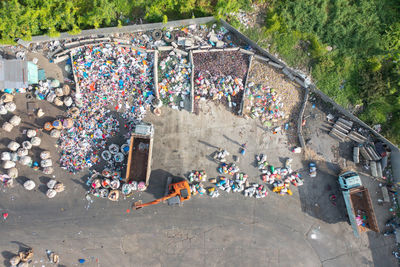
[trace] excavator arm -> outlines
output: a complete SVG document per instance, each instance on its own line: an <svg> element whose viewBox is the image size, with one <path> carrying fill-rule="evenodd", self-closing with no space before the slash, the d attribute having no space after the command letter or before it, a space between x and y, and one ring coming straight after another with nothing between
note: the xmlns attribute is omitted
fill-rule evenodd
<svg viewBox="0 0 400 267"><path fill-rule="evenodd" d="M152 205L159 204L159 203L169 199L178 195L178 193L174 192L164 197L154 200L150 202L145 203L141 203L141 201L135 202L134 207L135 205L135 209L139 209L143 207Z"/></svg>

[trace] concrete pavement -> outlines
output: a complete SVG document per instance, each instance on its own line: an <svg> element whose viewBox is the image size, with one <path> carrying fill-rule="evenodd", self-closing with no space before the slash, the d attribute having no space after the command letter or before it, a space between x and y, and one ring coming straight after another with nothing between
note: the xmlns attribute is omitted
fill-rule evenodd
<svg viewBox="0 0 400 267"><path fill-rule="evenodd" d="M33 266L54 266L48 262L45 251L49 249L59 253L61 260L59 266L79 266L78 259L86 259L86 266L206 266L397 266L392 254L393 240L374 233L363 234L359 240L354 237L351 228L345 220L341 206L335 207L328 201L329 192L325 189L328 184L335 190L335 176L333 171L321 166L319 175L313 181L306 174L302 157L294 157L293 169L303 169L305 184L291 196L280 196L270 192L265 199L245 198L242 194L221 192L221 196L215 200L205 196L196 196L181 207L170 207L162 204L127 213L133 202L139 199L146 201L162 195L167 175L182 176L193 169L205 169L211 178L217 175L217 164L208 158L216 147L224 147L232 154L238 155L239 144L247 142L248 146L247 154L241 158L239 165L253 180L259 182L259 172L253 165L255 153L267 153L269 162L281 167L283 159L293 155L289 150L293 144L289 143L290 132L286 135L273 135L264 131L256 121L236 117L220 106L203 102L204 110L210 111L196 116L184 111L179 112L164 108L161 118L149 114L146 120L154 122L155 133L151 182L148 192L134 194L133 199L122 200L116 203L92 197L93 203L89 203L85 196L85 173L70 175L57 167L55 177L66 184L66 191L57 195L54 199L48 199L40 189L30 192L24 190L21 185L2 191L0 195L0 212L6 211L10 214L7 220L0 223L0 249L5 267L9 257L25 244L34 248L35 254ZM41 187L49 178L39 173L24 168L22 176L33 178ZM43 134L46 148L55 156L54 140Z"/></svg>

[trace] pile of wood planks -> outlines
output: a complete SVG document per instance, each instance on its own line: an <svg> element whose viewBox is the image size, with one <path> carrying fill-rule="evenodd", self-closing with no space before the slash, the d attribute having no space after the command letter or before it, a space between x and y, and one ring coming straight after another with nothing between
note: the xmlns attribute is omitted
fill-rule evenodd
<svg viewBox="0 0 400 267"><path fill-rule="evenodd" d="M346 140L346 138L348 138L360 144L366 143L367 139L367 138L357 132L353 130L352 131L353 126L353 122L339 117L333 126L329 134L332 137L342 142Z"/></svg>
<svg viewBox="0 0 400 267"><path fill-rule="evenodd" d="M353 125L353 121L349 121L339 117L339 118L335 123L329 134L330 136L343 142L346 138L351 130Z"/></svg>

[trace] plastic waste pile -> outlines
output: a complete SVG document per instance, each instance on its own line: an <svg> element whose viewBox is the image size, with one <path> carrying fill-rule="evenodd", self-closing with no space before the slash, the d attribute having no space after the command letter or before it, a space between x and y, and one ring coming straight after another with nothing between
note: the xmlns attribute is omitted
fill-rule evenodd
<svg viewBox="0 0 400 267"><path fill-rule="evenodd" d="M0 184L1 184L5 187L13 187L14 182L14 178L16 177L10 177L10 176L6 174L2 174L1 176L0 174Z"/></svg>
<svg viewBox="0 0 400 267"><path fill-rule="evenodd" d="M112 201L118 201L120 198L120 196L127 197L131 196L135 191L143 191L147 188L144 182L140 182L132 181L129 183L124 182L120 171L112 171L106 167L101 173L94 170L89 177L86 184L89 188L88 194L101 198L106 198Z"/></svg>
<svg viewBox="0 0 400 267"><path fill-rule="evenodd" d="M199 72L194 82L195 84L195 93L198 98L202 97L209 98L216 100L226 99L228 103L229 107L235 106L238 104L231 99L239 94L243 89L243 82L241 78L233 77L229 75L228 76L218 75L213 75L207 71Z"/></svg>
<svg viewBox="0 0 400 267"><path fill-rule="evenodd" d="M74 104L74 99L71 95L71 90L69 85L65 84L61 86L59 81L55 79L48 79L44 81L40 81L37 85L27 87L29 91L33 90L36 98L40 100L46 100L51 103L57 106L64 106L69 107Z"/></svg>
<svg viewBox="0 0 400 267"><path fill-rule="evenodd" d="M207 174L203 171L193 171L189 173L188 178L190 184L192 195L208 195L213 198L216 198L220 196L220 191L240 193L242 193L247 197L251 197L262 198L268 195L266 186L257 184L250 184L247 174L240 172L239 168L233 163L228 164L223 162L218 168L218 172L222 174L230 175L232 177L224 176L220 176L216 178L210 178L207 182ZM214 186L206 187L204 186L205 182L211 183Z"/></svg>
<svg viewBox="0 0 400 267"><path fill-rule="evenodd" d="M199 170L201 171L193 171L189 173L188 178L188 179L190 183L195 182L203 182L207 181L207 175L205 171L203 170Z"/></svg>
<svg viewBox="0 0 400 267"><path fill-rule="evenodd" d="M238 166L234 163L226 164L228 163L222 162L218 168L218 172L221 174L226 174L233 175L239 172L240 170Z"/></svg>
<svg viewBox="0 0 400 267"><path fill-rule="evenodd" d="M250 102L251 110L251 116L254 120L254 118L259 118L265 126L270 120L275 122L282 118L285 118L286 114L282 111L283 103L273 88L262 87L261 85L256 85L252 82L247 85L246 94Z"/></svg>
<svg viewBox="0 0 400 267"><path fill-rule="evenodd" d="M213 198L220 197L220 191L239 193L243 193L247 197L265 198L268 194L266 186L253 183L254 184L250 184L248 178L247 174L236 172L231 178L223 176L219 176L218 178L213 178L209 179L209 183L214 185L206 188L203 184L204 180L200 180L191 182L191 189L192 195L204 195L206 194Z"/></svg>
<svg viewBox="0 0 400 267"><path fill-rule="evenodd" d="M39 146L41 143L41 138L36 136L37 131L30 129L25 132L30 140L23 141L21 144L15 141L10 141L7 147L9 151L3 151L1 154L1 159L3 162L3 169L7 170L7 176L12 179L14 179L18 177L17 163L26 166L30 167L34 167L34 163L31 156L29 156L29 152L33 146ZM47 169L44 167L51 167L52 163L51 164L50 153L48 152L49 157L45 158L47 166L42 165L43 171ZM37 167L35 170L39 169L38 163L36 163ZM12 185L12 182L6 182L10 185Z"/></svg>
<svg viewBox="0 0 400 267"><path fill-rule="evenodd" d="M285 166L281 168L276 168L272 165L268 164L266 154L261 154L256 157L257 163L259 169L262 173L262 181L268 184L272 184L274 187L273 192L279 193L279 194L283 195L287 194L292 195L292 191L289 189L290 183L297 187L303 185L303 179L299 172L293 171L291 165L292 159L288 158L285 163Z"/></svg>
<svg viewBox="0 0 400 267"><path fill-rule="evenodd" d="M63 192L65 189L65 187L63 183L56 181L58 180L52 179L47 183L47 185L48 189L46 193L46 196L49 198L53 198L55 197L57 193Z"/></svg>
<svg viewBox="0 0 400 267"><path fill-rule="evenodd" d="M103 148L106 144L106 140L119 132L119 121L112 115L107 116L110 111L109 110L101 109L99 113L95 114L91 117L85 111L81 112L82 116L80 119L76 120L74 127L62 131L58 141L61 155L60 160L61 167L72 173L74 173L86 167L91 167L99 161L99 150ZM84 115L88 116L84 120L82 119Z"/></svg>
<svg viewBox="0 0 400 267"><path fill-rule="evenodd" d="M173 107L177 108L183 100L190 96L190 80L191 68L186 57L182 57L181 54L176 53L172 50L167 57L162 60L159 64L160 77L161 81L159 84L160 97L164 103Z"/></svg>
<svg viewBox="0 0 400 267"><path fill-rule="evenodd" d="M229 156L230 153L227 150L220 148L214 153L213 157L215 161L216 160L218 162L226 162L226 157Z"/></svg>
<svg viewBox="0 0 400 267"><path fill-rule="evenodd" d="M116 118L109 114L111 109L122 113L122 117L126 120L125 126L130 132L136 123L142 120L151 101L154 97L153 92L152 67L153 61L151 56L143 51L107 44L103 45L82 47L76 50L73 60L73 68L77 77L82 104L79 115L75 116L74 127L63 131L60 138L61 162L62 167L70 172L74 173L86 167L93 166L99 159L99 150L105 146L106 139L116 134L119 130L119 124Z"/></svg>

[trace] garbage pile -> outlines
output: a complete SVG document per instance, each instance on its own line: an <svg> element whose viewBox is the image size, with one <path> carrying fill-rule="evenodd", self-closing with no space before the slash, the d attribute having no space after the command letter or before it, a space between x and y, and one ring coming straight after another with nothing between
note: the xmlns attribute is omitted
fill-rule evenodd
<svg viewBox="0 0 400 267"><path fill-rule="evenodd" d="M61 88L60 81L53 79L48 79L44 81L39 81L39 84L33 86L29 86L28 89L29 91L33 90L33 93L36 98L40 100L46 100L51 103L57 106L62 107L62 106L71 107L74 103L74 99L69 84L64 84Z"/></svg>
<svg viewBox="0 0 400 267"><path fill-rule="evenodd" d="M216 100L225 100L232 109L237 112L239 109L243 94L243 84L247 72L249 61L248 55L245 55L237 51L233 51L229 52L193 53L193 59L195 67L195 79L194 84L195 88L195 101L202 97Z"/></svg>
<svg viewBox="0 0 400 267"><path fill-rule="evenodd" d="M169 105L174 108L178 108L178 106L182 106L181 102L190 96L190 89L191 91L190 80L191 68L187 58L178 53L171 51L167 57L162 60L159 64L160 77L161 81L159 84L160 99L161 98L164 104Z"/></svg>
<svg viewBox="0 0 400 267"><path fill-rule="evenodd" d="M47 185L48 189L46 193L46 196L49 198L53 198L55 197L57 193L63 192L65 189L65 187L63 183L56 181L58 180L52 179L47 183Z"/></svg>
<svg viewBox="0 0 400 267"><path fill-rule="evenodd" d="M208 195L213 198L216 198L220 196L220 191L240 193L242 193L247 197L251 197L262 198L268 195L267 188L266 186L254 183L250 183L249 180L248 175L240 171L240 169L233 163L228 164L223 161L218 168L218 172L221 174L231 175L231 177L224 176L220 176L216 178L211 178L207 181L207 174L203 171L193 171L189 173L188 178L190 184L192 195ZM209 182L214 186L205 187L204 182Z"/></svg>
<svg viewBox="0 0 400 267"><path fill-rule="evenodd" d="M271 121L275 122L282 118L285 118L286 114L282 111L283 103L281 99L273 88L264 87L260 84L256 85L252 82L247 85L246 92L249 103L251 107L251 111L250 115L252 119L259 118L264 125L265 126Z"/></svg>
<svg viewBox="0 0 400 267"><path fill-rule="evenodd" d="M23 251L18 252L18 254L12 257L9 262L10 266L27 267L32 260L33 256L34 256L32 247Z"/></svg>
<svg viewBox="0 0 400 267"><path fill-rule="evenodd" d="M60 163L62 168L65 169L71 173L75 173L80 170L86 167L91 167L99 161L99 150L105 146L108 138L116 135L119 130L119 121L114 116L110 115L106 117L110 111L109 110L101 109L99 113L95 114L91 117L85 111L81 112L81 116L79 120L75 120L74 127L63 130L58 141L61 152Z"/></svg>
<svg viewBox="0 0 400 267"><path fill-rule="evenodd" d="M292 159L290 158L287 159L283 168L276 168L272 165L269 165L267 161L267 157L265 154L261 154L256 157L258 169L263 173L261 177L263 182L273 185L273 192L279 193L281 195L287 194L292 195L292 191L289 189L290 183L297 187L303 185L303 179L299 172L293 171L291 165Z"/></svg>
<svg viewBox="0 0 400 267"><path fill-rule="evenodd" d="M215 24L210 27L203 25L192 24L181 28L171 28L164 30L155 30L147 32L131 33L122 35L123 39L127 39L133 46L144 48L152 49L163 46L173 45L177 47L179 46L185 49L194 49L203 46L212 46L218 48L222 48L231 46L235 46L232 41L232 36L225 27Z"/></svg>
<svg viewBox="0 0 400 267"><path fill-rule="evenodd" d="M111 109L122 113L122 117L126 120L125 126L129 132L133 130L135 124L142 120L153 98L152 64L153 64L152 56L144 51L114 46L110 44L82 47L77 49L73 58L73 68L77 78L78 85L81 91L79 96L82 103L78 116L68 115L75 118L74 127L62 132L60 137L61 163L62 167L70 172L75 173L83 168L93 166L99 159L99 150L105 146L106 139L119 132L119 121L109 113Z"/></svg>
<svg viewBox="0 0 400 267"><path fill-rule="evenodd" d="M220 196L219 190L227 192L243 193L247 197L265 198L268 194L266 186L253 183L250 184L247 174L236 172L229 178L224 176L220 176L216 178L212 178L207 181L214 185L206 188L205 189L203 182L207 180L203 179L191 179L192 173L189 177L189 181L193 181L190 183L192 195L202 195L206 194L213 198L216 198Z"/></svg>
<svg viewBox="0 0 400 267"><path fill-rule="evenodd" d="M31 167L35 167L34 162L31 156L29 156L29 151L34 147L40 146L41 142L41 138L36 136L36 131L31 129L26 132L29 140L23 141L21 144L15 141L11 141L7 146L9 151L5 151L1 153L1 159L3 162L3 169L7 170L7 176L13 179L18 178L18 170L15 165L18 163L25 166ZM44 172L47 167L52 167L51 160L50 158L49 160L50 154L49 157L44 159L46 161L46 165L42 159L42 167ZM12 185L12 181L7 181L7 183ZM35 170L39 169L38 163L36 163L37 167Z"/></svg>
<svg viewBox="0 0 400 267"><path fill-rule="evenodd" d="M1 185L3 185L5 187L13 187L14 179L9 176L10 175L3 174L1 175L0 176L0 181Z"/></svg>
<svg viewBox="0 0 400 267"><path fill-rule="evenodd" d="M228 76L213 76L210 72L206 71L204 72L199 72L195 80L195 93L197 96L197 98L203 97L210 98L214 100L219 100L226 99L230 108L235 107L239 104L238 101L234 101L233 97L238 96L243 90L243 83L242 79L236 77Z"/></svg>
<svg viewBox="0 0 400 267"><path fill-rule="evenodd" d="M121 196L128 197L136 191L144 191L146 188L146 184L142 181L140 182L132 181L129 183L124 182L121 176L121 172L117 171L112 171L106 167L101 173L94 170L91 174L86 183L89 188L88 194L98 197L102 198L106 198L112 201L118 201Z"/></svg>

